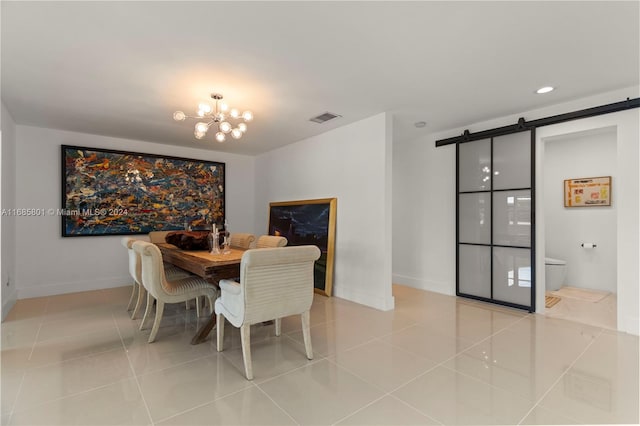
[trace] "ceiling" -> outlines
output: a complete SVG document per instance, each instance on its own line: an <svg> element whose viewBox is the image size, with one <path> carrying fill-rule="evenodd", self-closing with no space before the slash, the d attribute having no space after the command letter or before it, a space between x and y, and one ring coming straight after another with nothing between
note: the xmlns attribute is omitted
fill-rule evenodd
<svg viewBox="0 0 640 426"><path fill-rule="evenodd" d="M393 114L393 143L401 143L423 135L611 90L639 85L640 42L639 2L479 2L60 2L1 2L1 97L16 122L22 124L244 154L255 155L382 112ZM171 114L177 109L193 115L197 104L214 92L222 93L229 105L254 111L255 118L244 138L217 144L210 133L203 141L193 138L193 122L174 122ZM329 111L343 116L323 124L311 123L308 118ZM547 95L534 95L535 89L545 85L557 86L557 90ZM416 121L426 121L426 127L415 128Z"/></svg>

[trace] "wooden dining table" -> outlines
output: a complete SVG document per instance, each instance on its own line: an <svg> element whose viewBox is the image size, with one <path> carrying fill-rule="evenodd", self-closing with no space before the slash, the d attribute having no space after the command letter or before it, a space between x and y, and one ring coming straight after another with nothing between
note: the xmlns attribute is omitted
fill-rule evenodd
<svg viewBox="0 0 640 426"><path fill-rule="evenodd" d="M170 263L178 267L188 271L205 279L219 288L219 281L223 279L232 279L240 276L240 262L245 249L230 248L228 253L212 254L207 251L183 250L171 244L165 243L158 243L157 245L162 254L164 262ZM192 345L198 344L204 342L216 323L216 316L212 306L211 318L197 332L191 341Z"/></svg>

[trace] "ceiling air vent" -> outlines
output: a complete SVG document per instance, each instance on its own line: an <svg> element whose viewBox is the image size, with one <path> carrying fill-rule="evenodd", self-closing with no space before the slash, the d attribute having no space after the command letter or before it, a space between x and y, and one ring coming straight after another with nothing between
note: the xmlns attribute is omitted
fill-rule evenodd
<svg viewBox="0 0 640 426"><path fill-rule="evenodd" d="M341 117L341 115L336 114L328 112L324 113L314 117L310 118L310 121L318 123L323 123L333 119Z"/></svg>

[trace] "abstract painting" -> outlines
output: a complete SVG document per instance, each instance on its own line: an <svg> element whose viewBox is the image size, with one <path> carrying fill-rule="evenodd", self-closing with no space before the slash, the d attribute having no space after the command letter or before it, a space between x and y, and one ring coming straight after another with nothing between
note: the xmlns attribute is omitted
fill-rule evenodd
<svg viewBox="0 0 640 426"><path fill-rule="evenodd" d="M59 213L62 218L62 237L143 234L153 231L195 229L211 229L211 223L223 224L225 217L225 163L140 153L62 145L61 149L62 171L62 208Z"/></svg>
<svg viewBox="0 0 640 426"><path fill-rule="evenodd" d="M314 279L315 292L331 296L332 292L336 219L336 212L337 198L321 199L281 202L270 202L268 234L287 237L288 246L315 245L321 250L321 257L315 262Z"/></svg>

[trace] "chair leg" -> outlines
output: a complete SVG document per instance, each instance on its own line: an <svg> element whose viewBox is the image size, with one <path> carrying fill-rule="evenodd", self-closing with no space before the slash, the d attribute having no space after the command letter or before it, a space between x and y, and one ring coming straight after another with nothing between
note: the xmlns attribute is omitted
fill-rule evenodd
<svg viewBox="0 0 640 426"><path fill-rule="evenodd" d="M164 307L164 302L160 301L161 300L156 300L156 312L154 324L149 338L148 343L152 343L154 341L159 328L163 313Z"/></svg>
<svg viewBox="0 0 640 426"><path fill-rule="evenodd" d="M195 299L196 307L196 314L198 318L201 316L201 299L200 297L196 297Z"/></svg>
<svg viewBox="0 0 640 426"><path fill-rule="evenodd" d="M249 381L253 379L252 366L251 352L250 345L250 324L243 324L241 327L241 339L243 356L245 369L246 377Z"/></svg>
<svg viewBox="0 0 640 426"><path fill-rule="evenodd" d="M224 325L225 319L223 315L221 314L217 314L216 326L217 328L217 351L219 352L223 351L224 337Z"/></svg>
<svg viewBox="0 0 640 426"><path fill-rule="evenodd" d="M127 306L127 311L131 310L133 308L136 297L138 284L134 281L133 283L131 296L129 302Z"/></svg>
<svg viewBox="0 0 640 426"><path fill-rule="evenodd" d="M139 330L143 330L146 322L150 315L153 304L153 298L152 294L147 292L147 302L145 312L142 319L139 329Z"/></svg>
<svg viewBox="0 0 640 426"><path fill-rule="evenodd" d="M280 336L281 334L281 318L276 318L275 321L275 334L276 336Z"/></svg>
<svg viewBox="0 0 640 426"><path fill-rule="evenodd" d="M313 355L311 338L310 333L310 311L308 310L301 314L303 334L304 341L307 358L310 360L313 359Z"/></svg>
<svg viewBox="0 0 640 426"><path fill-rule="evenodd" d="M139 289L138 290L138 296L137 300L136 305L132 313L131 318L133 320L135 320L140 309L143 303L144 297L146 293L146 289L142 286L138 285Z"/></svg>
<svg viewBox="0 0 640 426"><path fill-rule="evenodd" d="M214 313L214 308L215 296L207 296L209 302L210 314L213 315Z"/></svg>

